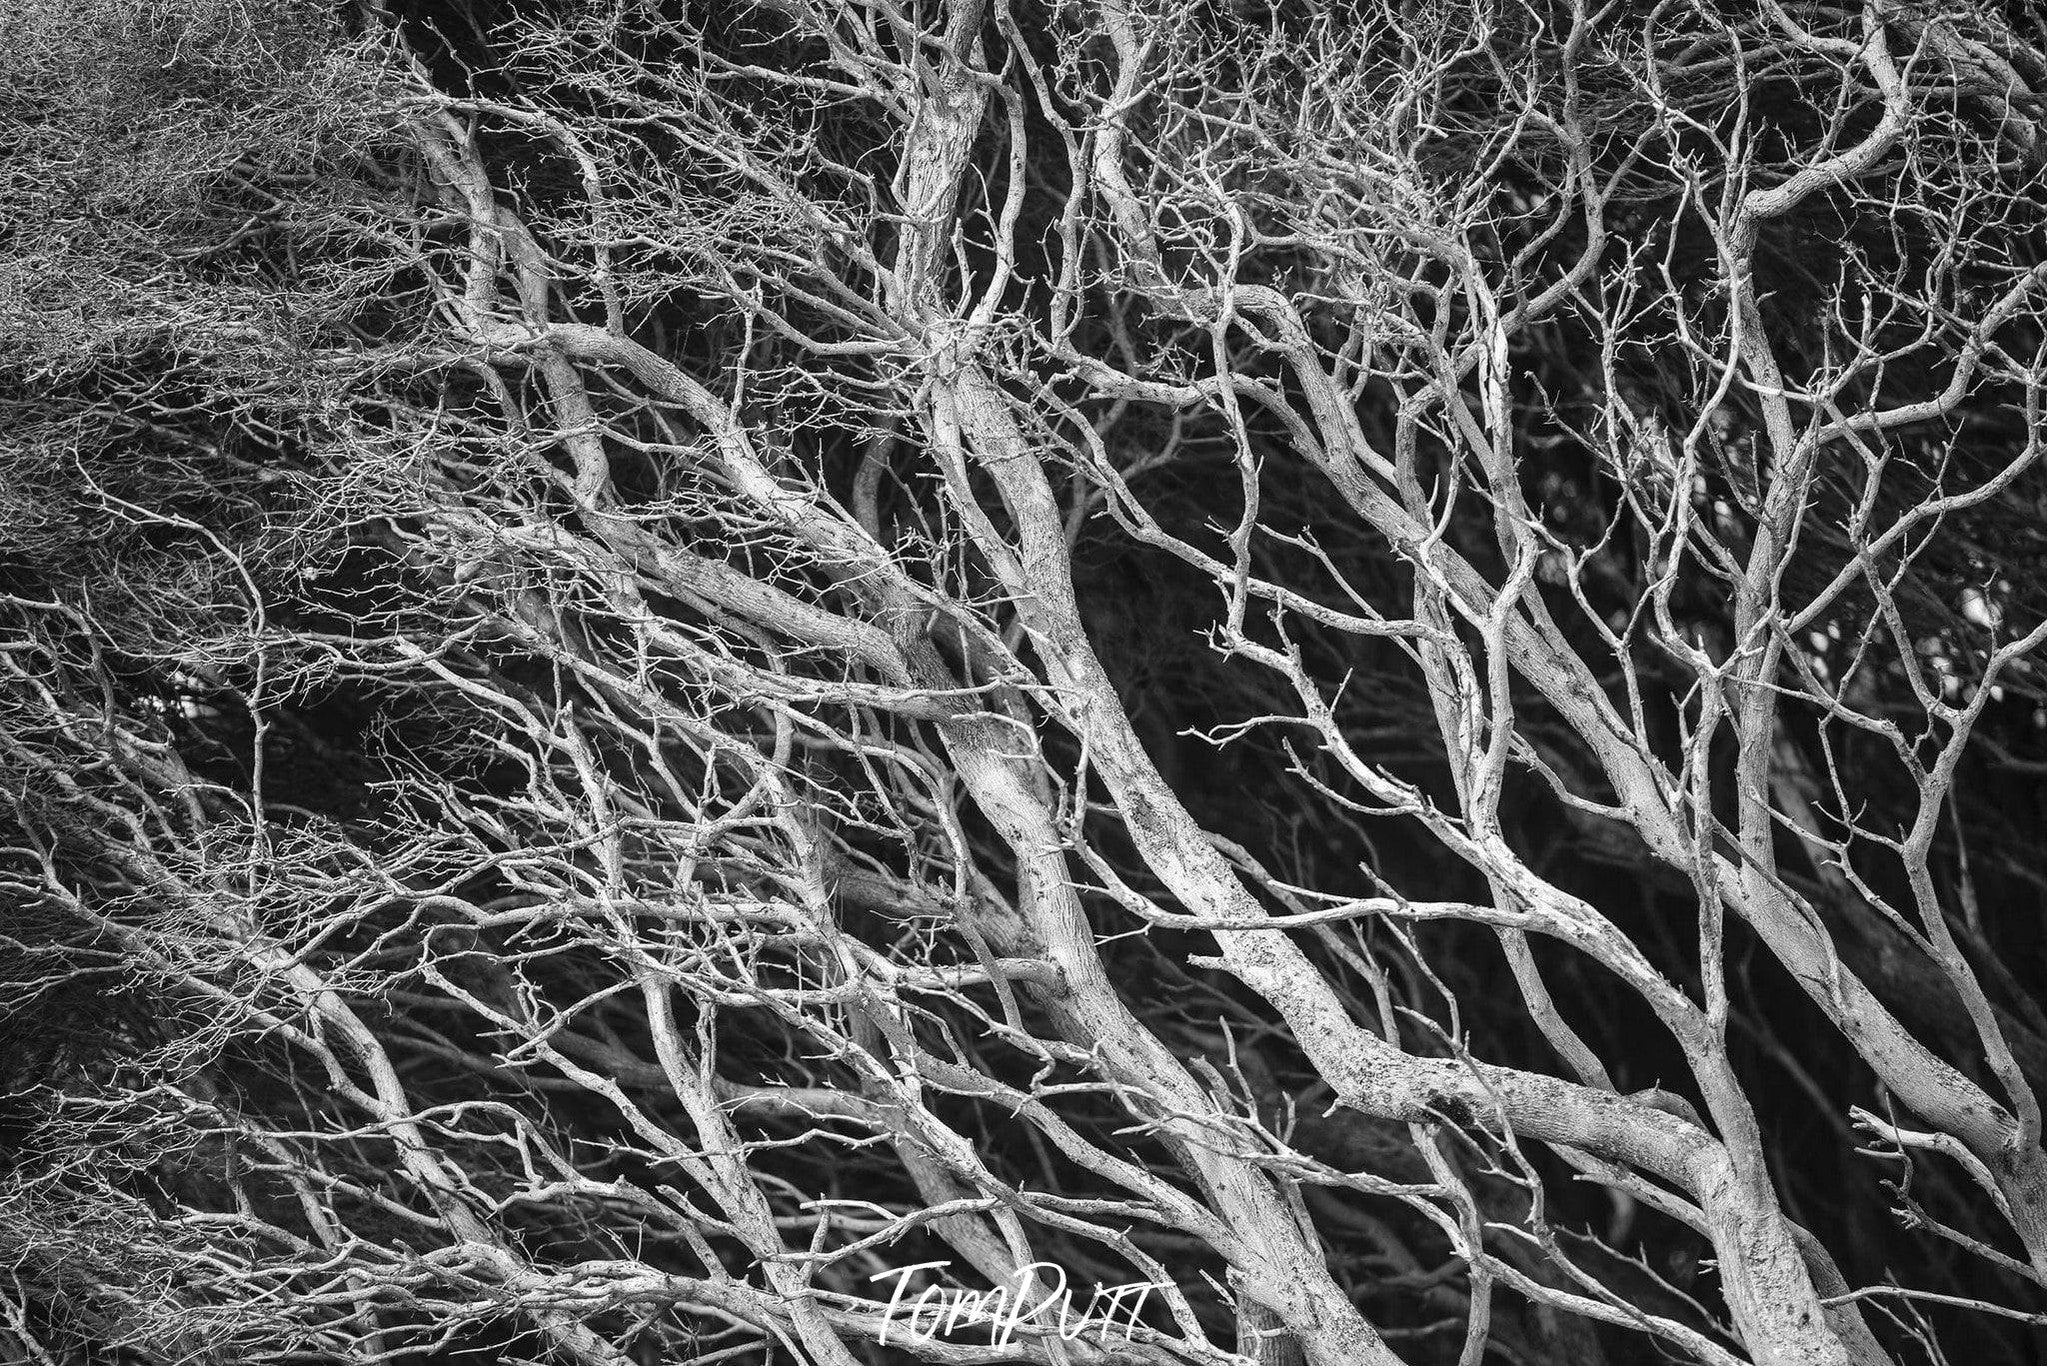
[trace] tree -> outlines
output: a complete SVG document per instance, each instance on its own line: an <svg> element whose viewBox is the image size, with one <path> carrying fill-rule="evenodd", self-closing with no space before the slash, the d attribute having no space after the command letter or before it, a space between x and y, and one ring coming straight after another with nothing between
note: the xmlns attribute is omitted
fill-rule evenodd
<svg viewBox="0 0 2047 1366"><path fill-rule="evenodd" d="M1050 1361L1876 1363L2037 1350L2047 1263L2041 912L2047 227L2040 132L2047 36L2024 7L1416 0L850 0L279 3L36 0L0 23L18 164L7 186L4 771L8 1164L0 1184L1 1334L28 1361Z"/></svg>

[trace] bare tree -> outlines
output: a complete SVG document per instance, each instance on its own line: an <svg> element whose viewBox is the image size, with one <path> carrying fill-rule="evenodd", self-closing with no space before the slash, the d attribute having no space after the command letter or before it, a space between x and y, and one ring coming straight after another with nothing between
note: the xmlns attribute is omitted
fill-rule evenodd
<svg viewBox="0 0 2047 1366"><path fill-rule="evenodd" d="M2047 769L2041 414L2047 375L2046 33L1994 5L1108 0L804 0L320 5L34 0L0 23L20 165L7 193L4 759L8 1165L0 1176L0 1337L22 1361L761 1361L1869 1363L2030 1352L2047 1317L2040 841Z"/></svg>

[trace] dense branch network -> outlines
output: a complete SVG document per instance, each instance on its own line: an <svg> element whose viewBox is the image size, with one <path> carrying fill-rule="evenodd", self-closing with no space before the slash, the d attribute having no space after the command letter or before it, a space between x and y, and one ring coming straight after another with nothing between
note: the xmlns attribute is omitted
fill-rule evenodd
<svg viewBox="0 0 2047 1366"><path fill-rule="evenodd" d="M2047 41L1989 5L1160 4L1141 0L862 0L243 8L30 4L14 24L12 122L42 138L10 213L1 730L10 1158L0 1189L0 1335L31 1361L529 1361L1560 1362L1877 1363L2023 1346L2047 1306L2038 868L2047 593L2039 568L2047 259L2039 123Z"/></svg>

